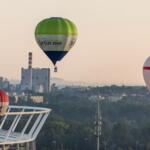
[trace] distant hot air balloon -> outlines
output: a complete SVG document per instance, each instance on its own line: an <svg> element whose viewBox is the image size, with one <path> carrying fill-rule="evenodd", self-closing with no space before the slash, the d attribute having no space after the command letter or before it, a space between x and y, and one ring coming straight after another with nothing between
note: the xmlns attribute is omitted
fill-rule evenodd
<svg viewBox="0 0 150 150"><path fill-rule="evenodd" d="M64 57L73 46L75 44L77 37L77 29L74 23L71 21L67 19L59 17L51 17L53 18L49 18L45 19L38 23L35 30L35 38L39 46L49 58L52 62L54 65ZM55 67L55 72L57 72L57 70L56 65Z"/></svg>
<svg viewBox="0 0 150 150"><path fill-rule="evenodd" d="M4 115L6 112L8 108L9 102L9 98L5 91L1 90L0 91L0 116Z"/></svg>

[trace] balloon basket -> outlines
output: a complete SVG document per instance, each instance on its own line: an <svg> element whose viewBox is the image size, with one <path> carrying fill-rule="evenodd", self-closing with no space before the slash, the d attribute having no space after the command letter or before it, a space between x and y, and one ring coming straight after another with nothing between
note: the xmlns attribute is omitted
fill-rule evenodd
<svg viewBox="0 0 150 150"><path fill-rule="evenodd" d="M54 70L54 72L57 72L57 67L55 65Z"/></svg>

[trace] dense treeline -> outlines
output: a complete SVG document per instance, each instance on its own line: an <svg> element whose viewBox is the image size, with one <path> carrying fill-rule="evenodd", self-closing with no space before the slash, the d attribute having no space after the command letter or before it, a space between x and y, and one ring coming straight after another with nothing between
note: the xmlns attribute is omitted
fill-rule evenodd
<svg viewBox="0 0 150 150"><path fill-rule="evenodd" d="M105 98L100 103L101 112L102 116L102 132L100 140L100 149L103 150L144 150L150 150L150 97L149 93L145 87L140 87L136 86L132 87L122 86L114 86L97 87L79 88L72 88L67 87L63 89L58 89L53 91L49 94L44 94L45 102L43 106L52 108L51 114L48 118L37 140L37 149L40 150L92 150L96 149L95 122L96 115L97 109L97 96L100 95ZM122 97L116 101L112 101L110 98L111 96Z"/></svg>

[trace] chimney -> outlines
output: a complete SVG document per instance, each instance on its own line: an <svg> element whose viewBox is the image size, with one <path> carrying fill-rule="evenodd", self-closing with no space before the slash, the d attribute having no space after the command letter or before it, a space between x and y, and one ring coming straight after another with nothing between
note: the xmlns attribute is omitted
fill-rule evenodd
<svg viewBox="0 0 150 150"><path fill-rule="evenodd" d="M29 76L29 90L32 90L32 52L29 52L28 55L28 62Z"/></svg>
<svg viewBox="0 0 150 150"><path fill-rule="evenodd" d="M28 69L32 69L32 52L29 52L28 55Z"/></svg>

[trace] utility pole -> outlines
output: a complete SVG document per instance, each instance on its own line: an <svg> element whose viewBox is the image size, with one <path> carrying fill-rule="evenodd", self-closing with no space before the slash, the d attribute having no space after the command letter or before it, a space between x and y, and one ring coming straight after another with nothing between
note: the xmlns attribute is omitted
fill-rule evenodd
<svg viewBox="0 0 150 150"><path fill-rule="evenodd" d="M101 132L102 118L100 110L100 100L104 99L102 98L104 97L98 96L97 101L97 110L96 123L96 129L97 143L97 150L99 150L100 146L100 140Z"/></svg>

